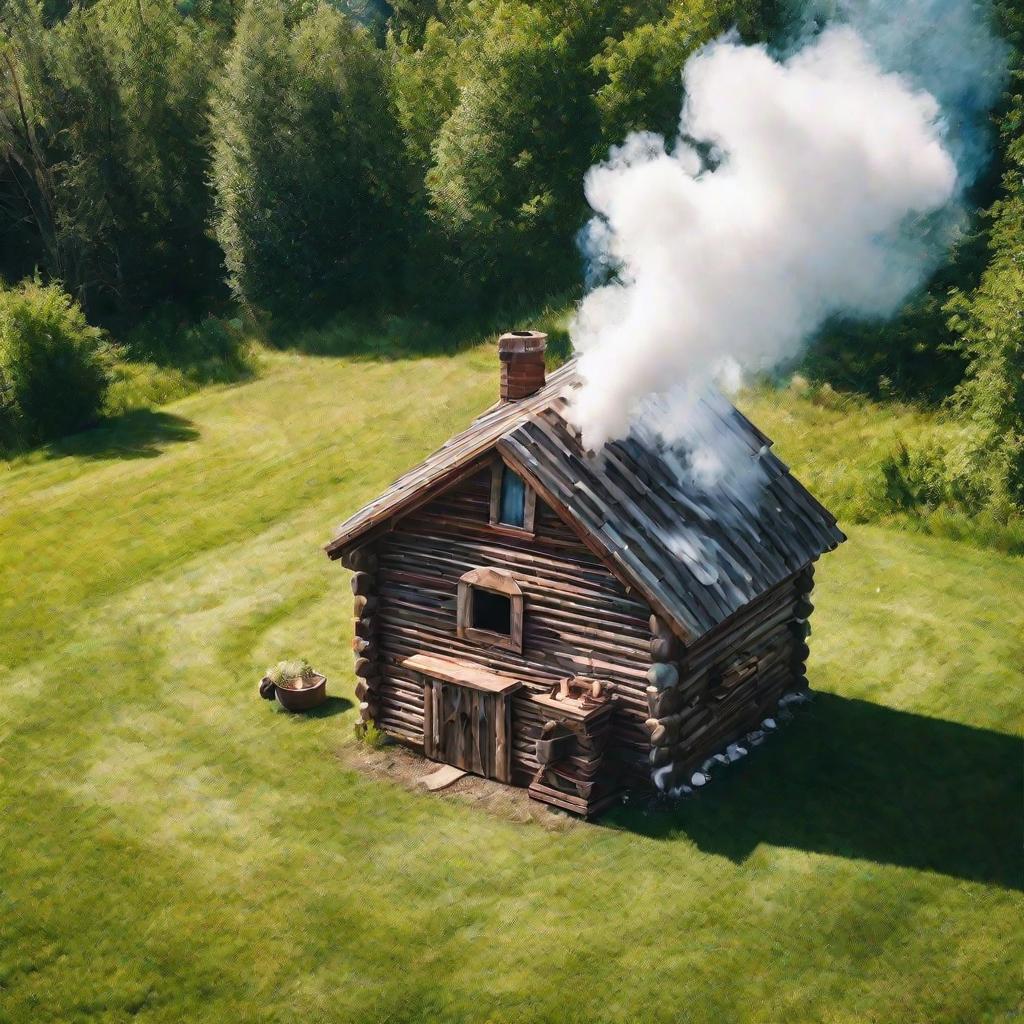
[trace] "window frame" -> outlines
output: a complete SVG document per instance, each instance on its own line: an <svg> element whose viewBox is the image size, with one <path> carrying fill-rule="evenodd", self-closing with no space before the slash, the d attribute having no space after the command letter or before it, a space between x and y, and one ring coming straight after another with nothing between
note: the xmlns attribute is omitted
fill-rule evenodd
<svg viewBox="0 0 1024 1024"><path fill-rule="evenodd" d="M535 536L536 492L515 468L509 465L501 457L492 461L489 518L489 524L494 530L514 536L527 536L531 537ZM524 503L523 526L518 526L500 522L502 478L505 471L513 472L522 482L524 490Z"/></svg>
<svg viewBox="0 0 1024 1024"><path fill-rule="evenodd" d="M460 578L458 585L457 610L457 634L460 638L491 646L501 647L521 654L523 645L523 597L521 589L510 572L497 569L483 568L469 571ZM475 627L473 623L473 591L475 587L510 599L510 631L509 635Z"/></svg>

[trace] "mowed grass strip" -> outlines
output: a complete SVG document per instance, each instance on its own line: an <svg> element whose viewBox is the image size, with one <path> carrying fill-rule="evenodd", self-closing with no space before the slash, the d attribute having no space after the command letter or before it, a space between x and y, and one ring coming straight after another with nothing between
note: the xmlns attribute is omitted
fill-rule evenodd
<svg viewBox="0 0 1024 1024"><path fill-rule="evenodd" d="M352 740L351 606L346 574L318 551L333 525L490 402L497 384L493 350L483 347L452 357L365 359L268 354L262 379L178 401L128 443L115 429L79 440L77 454L13 465L0 481L0 806L0 1020L21 1021L736 1021L1009 1021L1020 1008L1021 887L1022 561L949 542L864 526L819 567L810 676L820 698L754 755L672 812L622 807L600 824L551 832L348 770L338 755ZM320 717L290 717L255 697L255 683L267 663L294 652L327 672L334 700ZM758 420L794 467L817 460L805 449L827 425L818 409L794 396L767 404ZM866 419L848 443L850 465L862 465ZM894 430L879 410L875 433Z"/></svg>

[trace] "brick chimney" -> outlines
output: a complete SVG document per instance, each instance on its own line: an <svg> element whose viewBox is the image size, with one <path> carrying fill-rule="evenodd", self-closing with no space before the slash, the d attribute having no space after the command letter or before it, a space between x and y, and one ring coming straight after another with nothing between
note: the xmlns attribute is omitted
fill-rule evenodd
<svg viewBox="0 0 1024 1024"><path fill-rule="evenodd" d="M503 402L516 401L536 393L545 383L545 366L544 359L547 335L536 331L516 331L503 334L499 339L498 345L501 370L500 397Z"/></svg>

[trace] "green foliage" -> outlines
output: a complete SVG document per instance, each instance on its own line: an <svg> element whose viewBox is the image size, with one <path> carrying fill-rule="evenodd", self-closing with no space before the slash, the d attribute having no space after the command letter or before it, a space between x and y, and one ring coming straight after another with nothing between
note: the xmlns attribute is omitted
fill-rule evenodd
<svg viewBox="0 0 1024 1024"><path fill-rule="evenodd" d="M392 354L391 334L429 354L441 350L453 325L489 323L545 295L570 295L582 278L575 240L589 213L581 184L587 168L633 130L674 133L682 97L681 67L697 48L734 26L744 41L784 46L807 9L788 0L394 0L389 9L377 0L90 0L0 0L0 274L13 281L36 272L61 284L121 341L106 399L108 413L179 397L206 382L240 379L254 368L248 340L222 316L227 285L249 314L268 310L296 345ZM943 403L961 425L939 447L891 452L865 509L989 517L1008 524L1023 500L1020 340L1022 221L1022 106L1009 93L995 113L1003 127L990 171L970 190L964 234L928 283L890 323L829 323L803 364L808 377L873 397ZM993 0L994 21L1021 68L1024 18L1019 2ZM564 327L551 344L555 359L570 349ZM357 318L370 325L371 340L351 335ZM386 308L391 324L375 332ZM340 309L349 328L335 329Z"/></svg>
<svg viewBox="0 0 1024 1024"><path fill-rule="evenodd" d="M1003 130L1008 142L1006 151L1009 167L1004 178L1004 193L990 209L990 259L977 287L969 292L954 290L945 308L955 347L965 360L966 373L947 403L965 429L959 443L917 451L898 450L883 466L887 492L894 507L934 509L943 505L972 516L984 512L1003 522L1024 512L1024 133L1024 98L1018 96L1005 116Z"/></svg>
<svg viewBox="0 0 1024 1024"><path fill-rule="evenodd" d="M434 143L443 125L456 106L459 96L457 76L459 65L458 39L447 26L436 20L430 20L425 26L421 40L416 46L411 43L408 34L390 33L387 41L388 53L393 68L391 80L397 115L411 172L421 186L432 161Z"/></svg>
<svg viewBox="0 0 1024 1024"><path fill-rule="evenodd" d="M365 722L359 721L354 724L354 734L357 740L374 749L378 749L386 745L387 741L387 737L377 726L371 719Z"/></svg>
<svg viewBox="0 0 1024 1024"><path fill-rule="evenodd" d="M580 52L578 32L544 9L514 0L502 0L472 38L472 58L459 85L459 101L438 133L433 149L434 161L427 177L432 217L450 245L451 270L470 296L479 297L486 291L505 296L566 285L577 267L572 241L583 220L581 185L596 135L596 117L590 97L590 77Z"/></svg>
<svg viewBox="0 0 1024 1024"><path fill-rule="evenodd" d="M108 381L106 351L101 330L89 325L80 306L57 285L44 286L37 280L27 280L13 289L0 288L0 441L9 446L22 442L37 443L54 439L96 422L101 410Z"/></svg>
<svg viewBox="0 0 1024 1024"><path fill-rule="evenodd" d="M247 339L242 319L229 319L208 315L197 322L192 321L184 310L169 304L161 304L153 309L139 324L124 335L122 340L124 353L131 358L184 368L203 379L206 375L205 368L219 365L240 375L252 368Z"/></svg>
<svg viewBox="0 0 1024 1024"><path fill-rule="evenodd" d="M784 390L767 382L740 395L739 408L770 437L795 474L836 517L848 532L862 524L884 523L887 527L945 537L1024 555L1024 516L1017 511L998 519L988 510L978 511L980 490L967 461L958 454L971 432L951 410L939 410L893 400L875 401L795 376ZM933 459L930 453L944 453L941 459Z"/></svg>
<svg viewBox="0 0 1024 1024"><path fill-rule="evenodd" d="M210 291L215 282L216 252L206 229L211 207L205 180L208 136L205 100L213 54L211 33L160 0L104 0L89 6L75 6L64 19L47 29L39 9L27 2L14 12L0 67L0 147L13 188L10 196L14 215L34 241L32 248L50 277L61 280L95 314L133 314L158 297L192 301Z"/></svg>
<svg viewBox="0 0 1024 1024"><path fill-rule="evenodd" d="M294 309L294 303L346 305L362 300L369 288L380 287L399 247L401 191L395 168L401 164L396 122L387 87L386 64L367 33L324 3L288 27L285 6L278 0L250 0L243 11L212 101L214 140L213 180L216 187L216 228L233 292L245 305L281 313Z"/></svg>
<svg viewBox="0 0 1024 1024"><path fill-rule="evenodd" d="M112 416L167 403L194 392L204 385L232 383L252 377L258 369L258 356L253 336L241 319L226 319L208 315L196 324L179 307L163 304L154 309L141 323L123 335L113 364L105 408L106 414Z"/></svg>
<svg viewBox="0 0 1024 1024"><path fill-rule="evenodd" d="M970 454L977 475L988 493L987 505L998 515L1012 508L1024 511L1024 96L1017 95L1003 122L1008 167L1004 179L1004 193L992 207L991 260L977 289L969 296L958 293L949 301L950 326L968 363L965 378L953 394L950 405L976 429L976 442Z"/></svg>
<svg viewBox="0 0 1024 1024"><path fill-rule="evenodd" d="M631 4L526 3L521 0L453 0L419 25L392 33L390 40L396 100L420 216L414 244L413 292L429 296L435 308L491 307L515 297L569 288L582 277L574 239L589 215L582 187L586 169L633 129L651 128L673 134L681 97L681 68L689 53L738 21L752 39L765 30L772 4L646 0ZM404 14L393 25L409 26Z"/></svg>
<svg viewBox="0 0 1024 1024"><path fill-rule="evenodd" d="M266 678L276 685L286 685L299 680L307 681L315 675L314 670L306 659L298 658L299 659L284 660L267 669L265 674Z"/></svg>
<svg viewBox="0 0 1024 1024"><path fill-rule="evenodd" d="M602 83L594 95L601 119L603 141L606 147L620 143L629 132L644 130L655 131L670 139L675 135L683 96L681 70L686 60L695 50L728 27L728 10L715 0L698 0L692 3L676 0L663 18L655 22L645 22L626 32L619 38L609 38L592 64Z"/></svg>

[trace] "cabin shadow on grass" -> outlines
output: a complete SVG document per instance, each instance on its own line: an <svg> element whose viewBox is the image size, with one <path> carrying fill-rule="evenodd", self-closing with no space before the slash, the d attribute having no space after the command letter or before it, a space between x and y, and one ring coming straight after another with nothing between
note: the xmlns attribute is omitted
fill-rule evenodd
<svg viewBox="0 0 1024 1024"><path fill-rule="evenodd" d="M718 770L711 787L675 810L646 815L624 809L606 817L607 823L665 840L686 836L702 850L741 862L761 843L941 873L968 880L1024 890L1022 784L1024 742L1014 736L909 713L831 694L817 694L814 704L744 762Z"/></svg>
<svg viewBox="0 0 1024 1024"><path fill-rule="evenodd" d="M157 457L169 445L198 439L200 433L189 419L161 410L139 409L119 416L93 428L67 437L47 446L45 451L48 458L71 456L83 458L110 459L118 458L132 459Z"/></svg>

